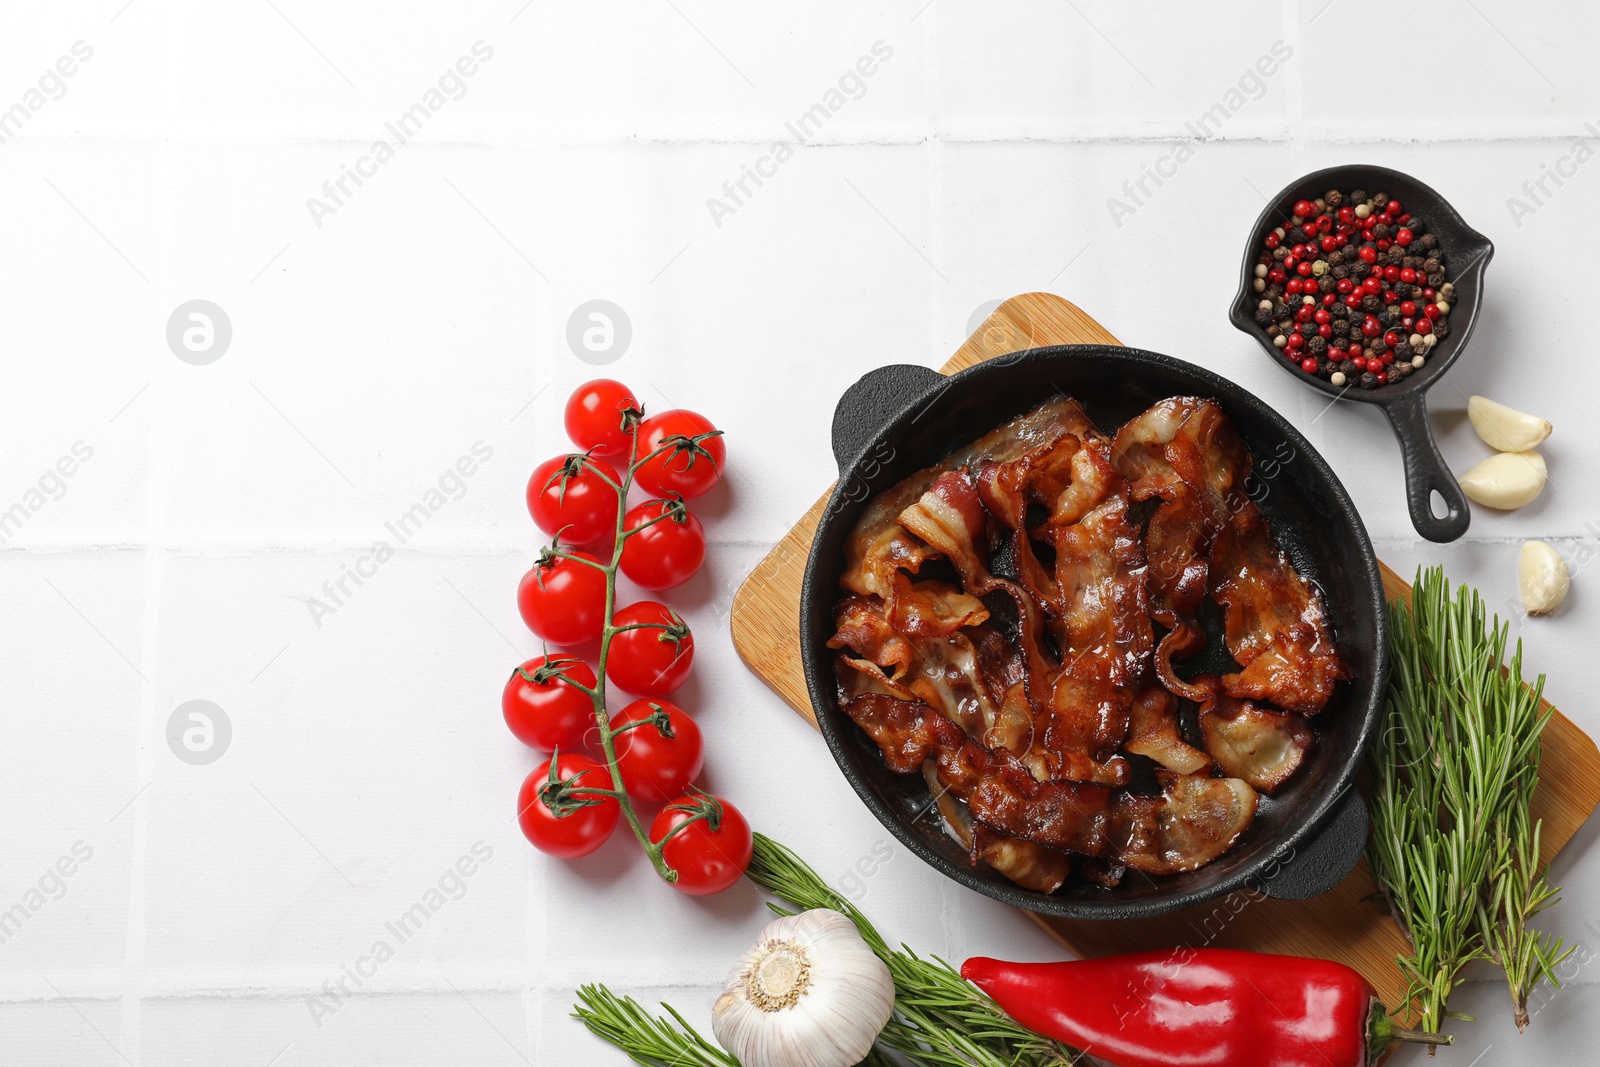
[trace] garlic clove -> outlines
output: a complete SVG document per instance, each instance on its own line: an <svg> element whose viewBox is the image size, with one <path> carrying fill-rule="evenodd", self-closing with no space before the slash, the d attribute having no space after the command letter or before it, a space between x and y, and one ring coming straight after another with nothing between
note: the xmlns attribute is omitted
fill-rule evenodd
<svg viewBox="0 0 1600 1067"><path fill-rule="evenodd" d="M1463 490L1470 499L1485 506L1502 510L1512 510L1523 506L1538 497L1547 479L1547 468L1544 460L1538 452L1502 452L1477 464L1457 479Z"/></svg>
<svg viewBox="0 0 1600 1067"><path fill-rule="evenodd" d="M1502 452L1522 452L1530 450L1549 437L1553 428L1549 421L1517 410L1484 397L1470 396L1468 403L1469 420L1480 438L1491 446Z"/></svg>
<svg viewBox="0 0 1600 1067"><path fill-rule="evenodd" d="M1521 546L1518 561L1518 584L1525 609L1531 614L1543 614L1553 611L1564 599L1570 587L1571 572L1564 558L1551 546L1543 541L1529 540Z"/></svg>

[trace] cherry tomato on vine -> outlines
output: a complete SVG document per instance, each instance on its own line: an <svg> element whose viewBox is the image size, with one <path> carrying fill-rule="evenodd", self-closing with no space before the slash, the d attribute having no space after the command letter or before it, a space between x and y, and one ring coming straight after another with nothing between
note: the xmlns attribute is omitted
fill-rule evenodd
<svg viewBox="0 0 1600 1067"><path fill-rule="evenodd" d="M593 704L590 697L562 679L567 678L590 689L596 688L596 676L589 665L575 658L539 656L526 661L513 672L503 690L502 703L503 716L512 733L525 745L547 751L575 749L595 725Z"/></svg>
<svg viewBox="0 0 1600 1067"><path fill-rule="evenodd" d="M621 481L615 469L603 460L575 454L553 458L538 465L530 477L526 491L527 506L534 521L544 533L560 536L563 541L579 545L593 544L614 536L619 504L619 492L601 476L620 486Z"/></svg>
<svg viewBox="0 0 1600 1067"><path fill-rule="evenodd" d="M699 496L711 488L718 480L725 462L726 450L721 434L705 417L686 409L673 409L645 419L640 428L638 456L644 457L666 444L667 449L641 465L636 473L636 483L657 497L663 497L676 493L687 499Z"/></svg>
<svg viewBox="0 0 1600 1067"><path fill-rule="evenodd" d="M518 590L518 607L524 621L531 631L542 640L559 645L571 645L597 639L601 634L605 622L606 576L593 555L575 550L568 553L594 565L554 556L536 563L522 578Z"/></svg>
<svg viewBox="0 0 1600 1067"><path fill-rule="evenodd" d="M575 445L599 457L626 460L629 455L631 434L625 426L622 413L627 409L640 410L640 405L628 387L612 379L598 379L581 385L568 399L564 413L564 425L569 437Z"/></svg>
<svg viewBox="0 0 1600 1067"><path fill-rule="evenodd" d="M692 718L680 708L666 701L645 699L633 702L621 709L611 721L618 766L628 793L641 800L653 803L664 803L682 795L703 767L703 749L701 732Z"/></svg>
<svg viewBox="0 0 1600 1067"><path fill-rule="evenodd" d="M562 858L577 858L591 853L607 840L615 829L620 816L620 807L615 798L607 796L588 796L571 790L585 787L611 789L611 776L604 766L585 756L563 754L556 758L543 762L526 778L519 792L518 821L527 839L541 851Z"/></svg>
<svg viewBox="0 0 1600 1067"><path fill-rule="evenodd" d="M706 556L704 528L679 499L649 501L630 510L624 518L625 529L639 531L626 538L620 562L622 572L637 585L650 590L668 589L685 582L699 570Z"/></svg>
<svg viewBox="0 0 1600 1067"><path fill-rule="evenodd" d="M652 842L660 842L679 825L689 820L696 812L709 811L708 817L695 821L665 842L662 859L679 874L673 888L692 895L711 895L729 888L742 876L751 859L753 844L751 828L740 812L727 801L703 794L682 797L662 809L652 823L649 836Z"/></svg>
<svg viewBox="0 0 1600 1067"><path fill-rule="evenodd" d="M694 642L687 624L666 605L653 601L639 601L615 612L612 620L615 627L636 626L617 633L611 638L606 673L609 680L628 693L648 697L664 696L677 688L686 678L692 665Z"/></svg>

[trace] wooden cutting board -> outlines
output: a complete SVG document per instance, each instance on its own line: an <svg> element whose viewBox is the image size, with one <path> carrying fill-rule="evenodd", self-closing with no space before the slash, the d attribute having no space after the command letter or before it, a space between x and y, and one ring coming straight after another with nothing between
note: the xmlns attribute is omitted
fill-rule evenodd
<svg viewBox="0 0 1600 1067"><path fill-rule="evenodd" d="M1363 972L1393 1005L1404 984L1394 958L1407 947L1399 926L1370 898L1376 890L1364 861L1343 883L1325 895L1306 901L1278 901L1243 891L1190 910L1142 921L1073 921L1033 914L1033 918L1075 955L1088 957L1181 945L1231 947L1341 960ZM801 662L798 611L804 566L827 496L826 492L741 585L731 611L733 641L745 663L803 717L815 725ZM1546 863L1567 843L1600 801L1600 752L1589 737L1558 711L1545 731L1541 785L1534 801L1534 815L1544 820L1543 846ZM940 370L949 374L1002 354L1039 346L1072 343L1121 343L1076 306L1051 294L1031 293L1005 301ZM1384 566L1383 583L1390 599L1409 595L1409 585Z"/></svg>

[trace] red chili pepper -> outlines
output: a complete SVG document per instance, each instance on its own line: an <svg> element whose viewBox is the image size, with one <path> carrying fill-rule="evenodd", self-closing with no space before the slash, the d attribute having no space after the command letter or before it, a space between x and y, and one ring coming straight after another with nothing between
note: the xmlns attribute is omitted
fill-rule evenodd
<svg viewBox="0 0 1600 1067"><path fill-rule="evenodd" d="M1450 1037L1405 1030L1394 1026L1371 986L1358 972L1337 962L1226 949L1180 948L1097 959L1043 964L1012 963L981 957L969 959L960 970L1021 1024L1121 1067L1370 1067L1396 1041L1450 1044Z"/></svg>

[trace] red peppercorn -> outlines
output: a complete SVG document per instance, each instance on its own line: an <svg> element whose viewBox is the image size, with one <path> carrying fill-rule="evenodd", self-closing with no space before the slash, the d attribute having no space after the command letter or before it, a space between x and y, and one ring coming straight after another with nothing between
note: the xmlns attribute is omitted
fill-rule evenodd
<svg viewBox="0 0 1600 1067"><path fill-rule="evenodd" d="M1411 221L1412 216L1408 211L1398 215L1395 221L1400 225L1404 226Z"/></svg>
<svg viewBox="0 0 1600 1067"><path fill-rule="evenodd" d="M1331 322L1331 314L1327 311L1319 308L1314 311L1313 317L1315 322L1319 324L1327 324Z"/></svg>
<svg viewBox="0 0 1600 1067"><path fill-rule="evenodd" d="M1382 238L1376 242L1378 251L1386 253L1392 245L1392 241L1387 238Z"/></svg>
<svg viewBox="0 0 1600 1067"><path fill-rule="evenodd" d="M1350 278L1342 278L1337 280L1336 285L1337 294L1349 294L1353 289L1355 284Z"/></svg>
<svg viewBox="0 0 1600 1067"><path fill-rule="evenodd" d="M1362 301L1362 295L1358 292L1353 291L1345 296L1344 300L1347 306L1351 308L1360 308Z"/></svg>
<svg viewBox="0 0 1600 1067"><path fill-rule="evenodd" d="M1370 295L1376 295L1381 291L1382 287L1381 281L1378 278L1370 277L1362 282L1361 289L1363 293Z"/></svg>
<svg viewBox="0 0 1600 1067"><path fill-rule="evenodd" d="M1336 301L1336 294L1331 292L1322 294L1321 304L1325 307L1331 307Z"/></svg>
<svg viewBox="0 0 1600 1067"><path fill-rule="evenodd" d="M1407 246L1413 241L1414 237L1413 231L1408 228L1402 228L1395 234L1395 239L1396 243L1402 246Z"/></svg>
<svg viewBox="0 0 1600 1067"><path fill-rule="evenodd" d="M1286 343L1287 348L1293 350L1297 350L1303 346L1304 342L1303 336L1298 333L1293 333L1288 336Z"/></svg>
<svg viewBox="0 0 1600 1067"><path fill-rule="evenodd" d="M1397 200L1391 199L1385 206L1384 211L1391 216L1399 215L1403 209L1401 203Z"/></svg>
<svg viewBox="0 0 1600 1067"><path fill-rule="evenodd" d="M1312 275L1313 271L1313 266L1311 262L1307 261L1301 261L1296 268L1297 272L1304 277L1308 277Z"/></svg>
<svg viewBox="0 0 1600 1067"><path fill-rule="evenodd" d="M1374 248L1364 246L1358 250L1358 254L1363 261L1369 264L1375 263L1377 259L1377 252Z"/></svg>
<svg viewBox="0 0 1600 1067"><path fill-rule="evenodd" d="M1361 332L1364 336L1369 338L1377 336L1383 332L1381 324L1375 316L1371 315L1367 315L1363 320L1361 326Z"/></svg>
<svg viewBox="0 0 1600 1067"><path fill-rule="evenodd" d="M1351 355L1351 361L1355 366L1357 370L1365 370L1367 366L1367 361L1362 355L1358 354Z"/></svg>
<svg viewBox="0 0 1600 1067"><path fill-rule="evenodd" d="M1393 265L1389 265L1384 268L1383 278L1387 282L1393 283L1400 280L1400 268Z"/></svg>
<svg viewBox="0 0 1600 1067"><path fill-rule="evenodd" d="M1304 323L1312 320L1313 313L1313 308L1308 305L1302 305L1294 314L1293 319L1298 323Z"/></svg>
<svg viewBox="0 0 1600 1067"><path fill-rule="evenodd" d="M1442 315L1437 304L1428 304L1423 310L1424 315L1430 320L1436 320Z"/></svg>
<svg viewBox="0 0 1600 1067"><path fill-rule="evenodd" d="M1385 333L1383 337L1383 343L1387 348L1392 349L1396 347L1403 339L1401 335L1396 331L1391 330Z"/></svg>
<svg viewBox="0 0 1600 1067"><path fill-rule="evenodd" d="M1346 205L1339 208L1337 212L1337 217L1340 222L1348 225L1353 223L1356 218L1353 207Z"/></svg>
<svg viewBox="0 0 1600 1067"><path fill-rule="evenodd" d="M1316 207L1314 202L1302 199L1296 202L1293 207L1293 214L1303 219L1313 216L1316 212Z"/></svg>
<svg viewBox="0 0 1600 1067"><path fill-rule="evenodd" d="M1301 293L1303 286L1302 279L1297 276L1289 278L1285 286L1286 292L1292 295L1297 295Z"/></svg>
<svg viewBox="0 0 1600 1067"><path fill-rule="evenodd" d="M1396 357L1394 351L1387 351L1381 356L1381 360L1385 365L1389 365L1394 362Z"/></svg>
<svg viewBox="0 0 1600 1067"><path fill-rule="evenodd" d="M1332 325L1325 323L1318 326L1318 334L1325 339L1332 338Z"/></svg>
<svg viewBox="0 0 1600 1067"><path fill-rule="evenodd" d="M1416 332L1423 335L1427 335L1433 333L1433 328L1432 321L1424 316L1418 316L1415 323L1414 328Z"/></svg>
<svg viewBox="0 0 1600 1067"><path fill-rule="evenodd" d="M1423 297L1426 301L1430 301L1434 300L1436 295L1435 290L1431 287L1425 287L1422 293Z"/></svg>
<svg viewBox="0 0 1600 1067"><path fill-rule="evenodd" d="M1318 366L1317 360L1313 357L1307 357L1300 364L1302 370L1308 373L1315 373Z"/></svg>
<svg viewBox="0 0 1600 1067"><path fill-rule="evenodd" d="M1325 252L1331 252L1340 247L1341 243L1338 238L1327 234L1320 239L1320 249Z"/></svg>
<svg viewBox="0 0 1600 1067"><path fill-rule="evenodd" d="M1413 316L1416 312L1416 305L1414 301L1407 300L1402 302L1399 307L1400 313L1404 316Z"/></svg>
<svg viewBox="0 0 1600 1067"><path fill-rule="evenodd" d="M1379 370L1375 375L1376 381L1378 385L1383 385L1388 383L1388 375L1385 371Z"/></svg>
<svg viewBox="0 0 1600 1067"><path fill-rule="evenodd" d="M1267 277L1270 284L1275 285L1282 285L1285 281L1287 276L1285 271L1280 267L1273 267L1269 272Z"/></svg>
<svg viewBox="0 0 1600 1067"><path fill-rule="evenodd" d="M1414 284L1417 279L1416 271L1411 268L1403 268L1400 272L1400 280L1407 284Z"/></svg>
<svg viewBox="0 0 1600 1067"><path fill-rule="evenodd" d="M1264 240L1265 246L1269 249L1275 249L1279 247L1281 240L1275 231L1267 234Z"/></svg>
<svg viewBox="0 0 1600 1067"><path fill-rule="evenodd" d="M1414 324L1414 316L1402 316L1401 323L1402 328L1408 332L1410 332Z"/></svg>
<svg viewBox="0 0 1600 1067"><path fill-rule="evenodd" d="M1395 305L1398 301L1398 295L1391 291L1385 290L1382 295L1383 300L1386 305Z"/></svg>

